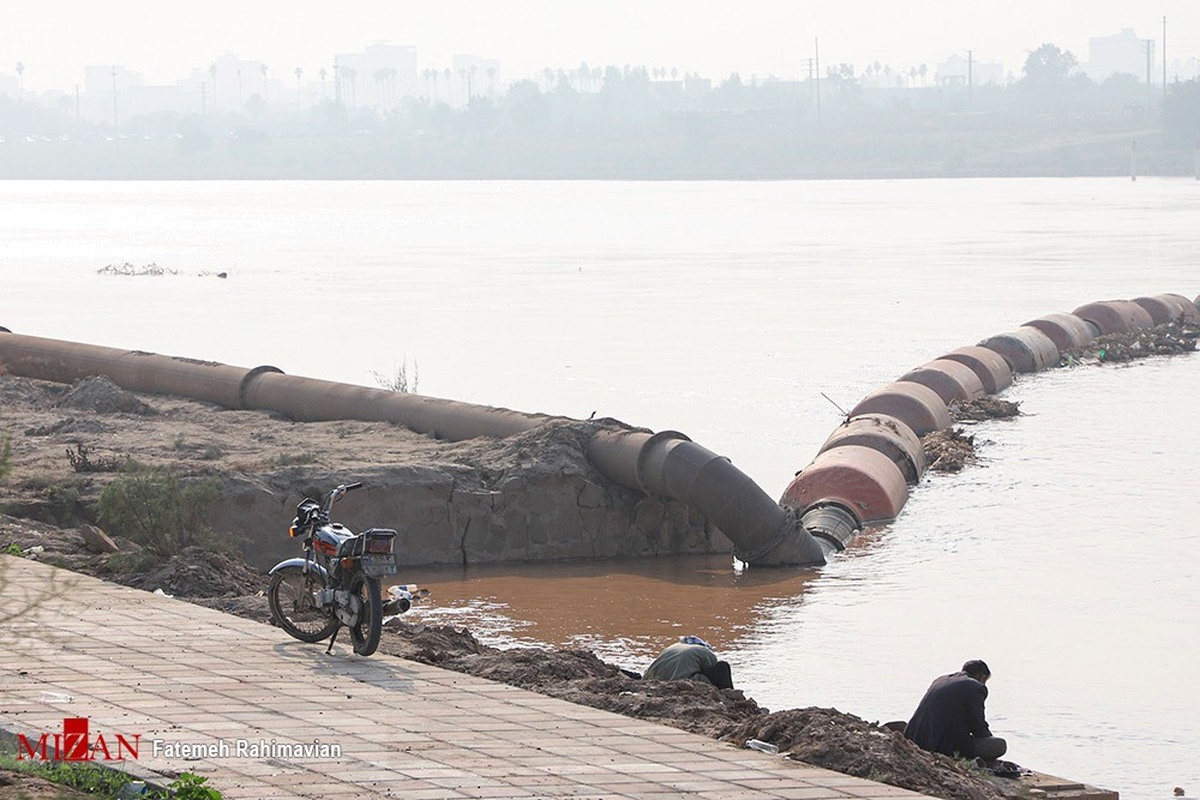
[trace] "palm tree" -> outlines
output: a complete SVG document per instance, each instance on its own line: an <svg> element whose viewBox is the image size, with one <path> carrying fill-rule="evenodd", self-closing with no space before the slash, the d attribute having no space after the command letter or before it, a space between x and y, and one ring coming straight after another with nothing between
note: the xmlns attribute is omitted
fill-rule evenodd
<svg viewBox="0 0 1200 800"><path fill-rule="evenodd" d="M495 98L495 87L496 69L489 66L486 71L489 83L489 97Z"/></svg>
<svg viewBox="0 0 1200 800"><path fill-rule="evenodd" d="M921 77L923 86L927 85L926 84L926 77L928 69L926 64L922 63L918 68L918 72Z"/></svg>
<svg viewBox="0 0 1200 800"><path fill-rule="evenodd" d="M265 104L267 100L267 78L268 66L264 63L260 63L260 68L263 84L263 99Z"/></svg>
<svg viewBox="0 0 1200 800"><path fill-rule="evenodd" d="M443 69L443 76L445 79L448 94L447 103L452 102L452 96L451 83L453 75L453 71L449 66Z"/></svg>
<svg viewBox="0 0 1200 800"><path fill-rule="evenodd" d="M297 82L297 109L299 110L301 106L301 80L303 73L303 69L299 66L295 68L294 72Z"/></svg>
<svg viewBox="0 0 1200 800"><path fill-rule="evenodd" d="M210 64L209 71L213 86L212 99L214 114L217 110L216 83L217 67L215 62Z"/></svg>
<svg viewBox="0 0 1200 800"><path fill-rule="evenodd" d="M356 86L357 70L350 67L342 67L341 73L345 80L349 82L351 97L351 108L356 108Z"/></svg>
<svg viewBox="0 0 1200 800"><path fill-rule="evenodd" d="M377 98L380 108L386 109L387 103L384 85L387 75L386 68L380 67L375 70L372 75L377 87Z"/></svg>
<svg viewBox="0 0 1200 800"><path fill-rule="evenodd" d="M15 66L16 71L19 79L19 98L23 93L23 74L25 70L25 66L22 61L18 61Z"/></svg>
<svg viewBox="0 0 1200 800"><path fill-rule="evenodd" d="M319 76L321 81L322 87L322 98L324 101L326 94L326 87L325 83L327 74L326 68L322 67L319 71Z"/></svg>

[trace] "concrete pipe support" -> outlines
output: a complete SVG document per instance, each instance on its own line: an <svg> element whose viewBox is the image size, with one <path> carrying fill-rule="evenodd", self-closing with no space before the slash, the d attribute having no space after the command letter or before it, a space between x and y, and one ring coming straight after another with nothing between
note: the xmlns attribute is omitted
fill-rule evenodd
<svg viewBox="0 0 1200 800"><path fill-rule="evenodd" d="M940 358L956 361L969 367L977 376L988 394L995 394L1011 386L1013 379L1012 369L1004 359L994 351L978 345L959 348L944 355Z"/></svg>
<svg viewBox="0 0 1200 800"><path fill-rule="evenodd" d="M1095 338L1096 330L1093 326L1074 314L1064 313L1053 313L1025 323L1025 326L1035 328L1047 336L1061 353L1085 346Z"/></svg>
<svg viewBox="0 0 1200 800"><path fill-rule="evenodd" d="M852 418L865 414L878 413L894 417L902 421L918 436L950 427L952 420L945 402L932 389L920 384L906 381L888 384L872 392L849 412L848 417Z"/></svg>
<svg viewBox="0 0 1200 800"><path fill-rule="evenodd" d="M980 346L997 352L1009 365L1015 373L1028 373L1041 371L1058 365L1060 354L1058 349L1047 335L1035 328L1025 326L1013 331L995 335L981 342Z"/></svg>
<svg viewBox="0 0 1200 800"><path fill-rule="evenodd" d="M957 361L949 359L938 359L914 369L900 377L899 381L909 381L921 384L935 391L947 406L954 401L963 402L981 397L986 394L981 380L969 367Z"/></svg>
<svg viewBox="0 0 1200 800"><path fill-rule="evenodd" d="M859 528L892 520L897 516L907 499L908 491L904 477L894 462L879 451L866 447L850 445L822 452L794 478L784 492L779 504L796 511L802 518L809 509L817 506L838 505L853 515Z"/></svg>
<svg viewBox="0 0 1200 800"><path fill-rule="evenodd" d="M1132 301L1126 300L1115 300L1089 303L1078 308L1071 312L1095 326L1099 335L1130 332L1136 330L1154 327L1154 320L1148 311Z"/></svg>
<svg viewBox="0 0 1200 800"><path fill-rule="evenodd" d="M849 445L868 447L882 453L895 463L910 486L918 483L927 466L924 450L919 439L910 427L897 418L883 414L871 413L849 418L828 437L819 452Z"/></svg>

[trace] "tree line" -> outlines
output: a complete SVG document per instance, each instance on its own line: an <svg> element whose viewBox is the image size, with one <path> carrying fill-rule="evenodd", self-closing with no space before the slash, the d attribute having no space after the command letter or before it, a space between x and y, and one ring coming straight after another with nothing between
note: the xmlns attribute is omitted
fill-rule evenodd
<svg viewBox="0 0 1200 800"><path fill-rule="evenodd" d="M1116 74L1099 83L1079 71L1073 54L1046 43L1029 54L1019 79L1003 84L876 88L845 64L829 65L823 75L793 81L746 79L735 73L715 85L698 77L639 66L609 66L514 83L503 92L472 92L464 105L452 106L432 93L422 98L388 96L382 105L360 106L353 97L324 98L309 108L267 104L256 94L237 111L185 114L163 111L103 125L82 126L64 109L48 109L0 96L0 174L13 177L262 178L591 178L656 179L1125 174L1134 151L1144 173L1191 174L1200 130L1200 80L1150 86L1131 74Z"/></svg>

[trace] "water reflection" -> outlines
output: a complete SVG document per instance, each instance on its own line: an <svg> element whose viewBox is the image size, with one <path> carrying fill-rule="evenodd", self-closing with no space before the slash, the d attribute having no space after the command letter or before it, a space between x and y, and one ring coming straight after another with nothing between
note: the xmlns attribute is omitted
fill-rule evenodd
<svg viewBox="0 0 1200 800"><path fill-rule="evenodd" d="M642 667L666 644L685 634L701 635L719 650L732 650L737 639L755 627L770 607L795 604L818 574L812 569L742 569L726 555L626 560L472 566L468 568L421 568L420 583L431 590L431 597L413 610L410 620L467 627L484 643L502 647L518 646L587 648L606 660L632 668Z"/></svg>

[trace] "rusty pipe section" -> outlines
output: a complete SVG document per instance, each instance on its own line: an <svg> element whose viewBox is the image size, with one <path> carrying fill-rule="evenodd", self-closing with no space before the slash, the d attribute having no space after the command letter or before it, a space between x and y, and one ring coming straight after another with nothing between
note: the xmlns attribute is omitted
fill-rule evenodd
<svg viewBox="0 0 1200 800"><path fill-rule="evenodd" d="M417 432L456 442L480 436L504 437L529 430L555 417L284 374L274 367L245 368L204 361L6 333L0 334L0 364L13 375L70 383L100 374L126 390L183 396L232 408L274 411L305 421L351 419L394 422ZM593 437L587 455L604 476L623 486L687 504L705 516L732 541L738 558L754 565L822 564L826 551L746 475L726 459L672 431L658 433L602 430Z"/></svg>
<svg viewBox="0 0 1200 800"><path fill-rule="evenodd" d="M451 441L459 441L480 436L504 437L529 430L552 419L549 415L527 413L500 408L278 373L264 373L248 384L244 393L244 408L276 411L302 421L349 419L394 422L416 432Z"/></svg>
<svg viewBox="0 0 1200 800"><path fill-rule="evenodd" d="M674 431L659 432L604 430L593 435L588 447L589 460L603 473L618 483L654 495L676 499L697 510L716 525L734 544L734 555L740 560L756 566L817 565L824 564L828 550L756 484L729 461Z"/></svg>
<svg viewBox="0 0 1200 800"><path fill-rule="evenodd" d="M243 368L194 359L164 356L146 352L125 350L10 333L0 336L0 361L11 374L63 383L73 383L91 376L103 375L124 388L152 393L181 395L233 408L244 408L243 396L248 385L261 375L281 372L273 367Z"/></svg>

